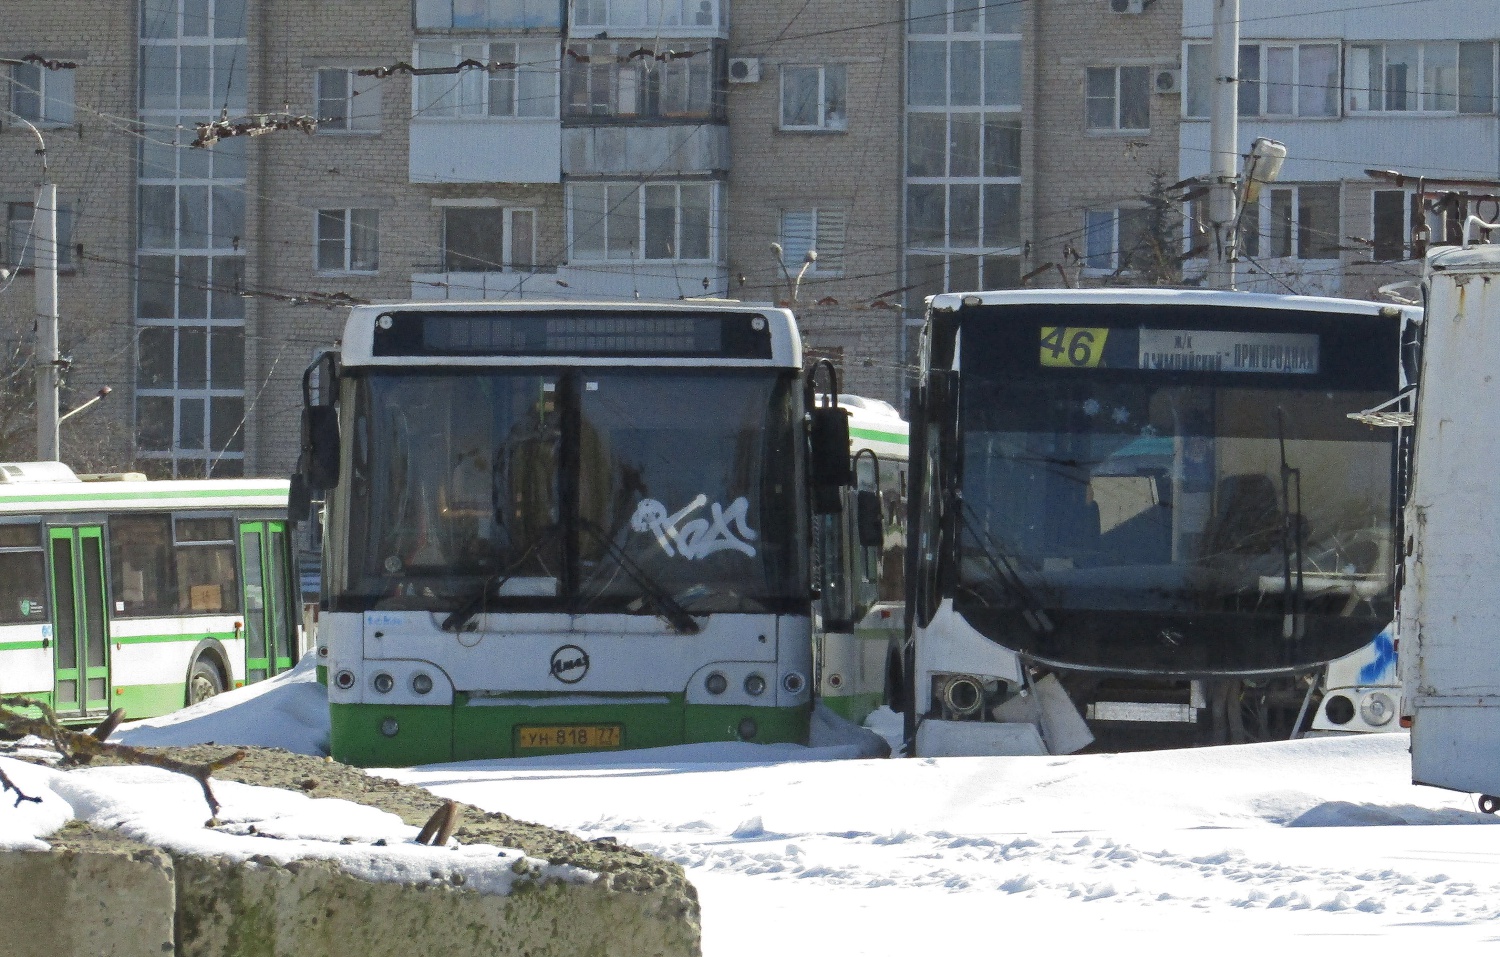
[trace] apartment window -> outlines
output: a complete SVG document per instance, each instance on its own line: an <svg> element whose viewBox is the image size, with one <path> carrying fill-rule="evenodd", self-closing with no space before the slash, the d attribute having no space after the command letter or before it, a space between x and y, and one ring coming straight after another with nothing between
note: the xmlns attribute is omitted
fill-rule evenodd
<svg viewBox="0 0 1500 957"><path fill-rule="evenodd" d="M446 207L444 211L444 272L498 272L508 270L532 270L536 263L536 213L535 209L490 207Z"/></svg>
<svg viewBox="0 0 1500 957"><path fill-rule="evenodd" d="M1268 189L1268 214L1260 245L1273 258L1338 259L1340 194L1339 186L1334 184L1319 184Z"/></svg>
<svg viewBox="0 0 1500 957"><path fill-rule="evenodd" d="M1398 261L1408 258L1407 251L1413 225L1422 221L1420 202L1415 193L1402 190L1375 190L1372 195L1372 258L1376 261Z"/></svg>
<svg viewBox="0 0 1500 957"><path fill-rule="evenodd" d="M1009 249L1020 245L1020 186L1016 184L978 183L907 183L907 244L913 247L935 249L944 247L979 250Z"/></svg>
<svg viewBox="0 0 1500 957"><path fill-rule="evenodd" d="M32 203L13 202L7 204L7 226L2 258L7 267L19 269L29 269L34 267L37 244L33 228L34 207ZM60 206L57 215L57 257L59 270L71 270L74 266L74 250L72 240L72 210L65 206Z"/></svg>
<svg viewBox="0 0 1500 957"><path fill-rule="evenodd" d="M380 128L380 84L374 77L357 75L354 70L327 68L316 71L318 133L349 132L378 132Z"/></svg>
<svg viewBox="0 0 1500 957"><path fill-rule="evenodd" d="M844 131L847 127L846 101L847 97L846 67L839 65L824 66L785 66L780 69L781 87L781 128L785 130L812 131Z"/></svg>
<svg viewBox="0 0 1500 957"><path fill-rule="evenodd" d="M10 111L37 125L66 125L74 122L74 70L68 69L52 71L35 64L12 64L9 69Z"/></svg>
<svg viewBox="0 0 1500 957"><path fill-rule="evenodd" d="M242 187L204 183L145 183L138 188L138 242L141 249L197 249L232 250L240 248L244 229L244 200Z"/></svg>
<svg viewBox="0 0 1500 957"><path fill-rule="evenodd" d="M416 115L421 118L454 117L553 117L557 115L558 47L549 42L476 42L421 41L416 46L417 67L422 69L455 67L465 60L510 65L492 72L476 67L465 68L457 73L418 76L415 83Z"/></svg>
<svg viewBox="0 0 1500 957"><path fill-rule="evenodd" d="M916 108L933 107L1020 107L1021 49L1019 40L950 38L946 39L923 39L908 41L908 106Z"/></svg>
<svg viewBox="0 0 1500 957"><path fill-rule="evenodd" d="M808 269L808 275L837 276L843 272L847 215L843 209L816 208L799 210L784 210L781 215L780 240L783 250L783 260L789 270L796 272L810 250L817 250L817 259Z"/></svg>
<svg viewBox="0 0 1500 957"><path fill-rule="evenodd" d="M722 101L716 90L718 48L708 43L674 43L671 48L648 52L640 41L571 43L565 54L566 114L570 117L673 119L709 118L723 113Z"/></svg>
<svg viewBox="0 0 1500 957"><path fill-rule="evenodd" d="M1023 6L1019 3L976 4L970 0L909 0L907 30L912 34L976 33L983 34L1014 34L1019 32Z"/></svg>
<svg viewBox="0 0 1500 957"><path fill-rule="evenodd" d="M643 3L638 0L572 0L570 23L576 27L614 28L647 27L655 33L658 28L673 28L690 29L717 28L720 23L720 0L662 0Z"/></svg>
<svg viewBox="0 0 1500 957"><path fill-rule="evenodd" d="M1485 43L1425 42L1351 44L1345 58L1346 101L1350 112L1448 112L1491 113L1493 94L1493 44Z"/></svg>
<svg viewBox="0 0 1500 957"><path fill-rule="evenodd" d="M1086 129L1094 131L1144 131L1149 129L1149 103L1150 97L1149 68L1144 66L1119 66L1115 67L1087 68L1086 73Z"/></svg>
<svg viewBox="0 0 1500 957"><path fill-rule="evenodd" d="M572 260L711 260L715 258L716 189L712 183L639 184L575 183L568 188Z"/></svg>
<svg viewBox="0 0 1500 957"><path fill-rule="evenodd" d="M1147 209L1127 207L1085 211L1084 264L1086 269L1101 272L1116 273L1134 269L1148 268L1158 250L1150 231L1150 215Z"/></svg>
<svg viewBox="0 0 1500 957"><path fill-rule="evenodd" d="M1276 44L1266 43L1241 44L1238 61L1238 107L1241 116L1310 117L1333 117L1339 115L1339 45L1334 42ZM1214 81L1211 47L1207 44L1189 44L1186 55L1186 115L1191 118L1208 118L1211 109Z"/></svg>
<svg viewBox="0 0 1500 957"><path fill-rule="evenodd" d="M321 209L316 214L317 269L321 272L375 272L378 268L379 211L374 209Z"/></svg>
<svg viewBox="0 0 1500 957"><path fill-rule="evenodd" d="M554 0L415 0L414 7L415 26L419 30L557 28L561 26L559 4Z"/></svg>

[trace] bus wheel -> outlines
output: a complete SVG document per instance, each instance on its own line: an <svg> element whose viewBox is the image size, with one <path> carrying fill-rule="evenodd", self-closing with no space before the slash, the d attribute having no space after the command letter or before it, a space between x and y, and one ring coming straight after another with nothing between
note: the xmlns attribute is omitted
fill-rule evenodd
<svg viewBox="0 0 1500 957"><path fill-rule="evenodd" d="M225 688L224 680L216 667L205 658L199 658L194 663L189 675L188 686L187 705L193 705L224 692Z"/></svg>
<svg viewBox="0 0 1500 957"><path fill-rule="evenodd" d="M1478 807L1481 812L1487 814L1494 814L1500 810L1500 797L1486 794L1480 796L1478 802Z"/></svg>

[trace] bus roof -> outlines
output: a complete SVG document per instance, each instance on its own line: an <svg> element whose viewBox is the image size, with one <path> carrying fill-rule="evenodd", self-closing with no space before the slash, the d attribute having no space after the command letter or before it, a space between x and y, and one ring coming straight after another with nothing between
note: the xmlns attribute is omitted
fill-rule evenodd
<svg viewBox="0 0 1500 957"><path fill-rule="evenodd" d="M1153 305L1214 306L1244 309L1298 310L1350 314L1379 315L1385 310L1396 310L1413 318L1420 318L1422 311L1420 307L1351 299L1225 291L1152 288L1102 288L1098 289L1038 289L939 294L929 299L929 312L951 312L963 307L986 306L1068 304L1089 305Z"/></svg>
<svg viewBox="0 0 1500 957"><path fill-rule="evenodd" d="M286 509L289 483L285 480L255 479L204 479L103 482L61 481L31 482L20 484L0 484L0 516L9 516L63 513L180 510L192 509L213 510L239 508Z"/></svg>
<svg viewBox="0 0 1500 957"><path fill-rule="evenodd" d="M715 299L670 301L599 301L549 300L458 302L407 302L352 307L346 324L340 360L344 366L527 366L567 364L607 366L633 366L802 367L800 335L791 311L762 304L741 303ZM625 320L649 318L721 317L747 316L765 319L765 331L756 334L769 337L769 355L746 357L727 349L722 356L687 350L675 356L670 348L636 350L641 339L661 341L682 337L670 332L630 330L571 330L557 335L570 340L592 339L594 348L576 355L549 343L541 350L522 354L499 347L467 347L459 352L405 348L398 354L376 349L376 328L383 316L453 314L576 319Z"/></svg>

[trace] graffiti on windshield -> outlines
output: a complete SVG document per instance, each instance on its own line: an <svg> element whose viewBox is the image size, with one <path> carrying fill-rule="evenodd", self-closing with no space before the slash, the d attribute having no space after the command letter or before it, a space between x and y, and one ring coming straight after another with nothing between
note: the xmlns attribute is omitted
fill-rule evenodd
<svg viewBox="0 0 1500 957"><path fill-rule="evenodd" d="M744 496L735 499L727 508L716 502L710 506L711 518L700 517L684 522L691 515L709 504L706 495L700 494L676 513L668 514L666 506L656 499L642 499L630 521L632 529L640 533L651 532L667 556L698 560L727 549L733 549L753 558L757 550L751 543L759 536L748 524L748 499Z"/></svg>

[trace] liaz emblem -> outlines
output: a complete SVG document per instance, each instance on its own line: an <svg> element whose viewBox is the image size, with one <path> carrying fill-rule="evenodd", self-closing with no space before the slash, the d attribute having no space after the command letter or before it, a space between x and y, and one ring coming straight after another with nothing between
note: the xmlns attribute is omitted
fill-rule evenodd
<svg viewBox="0 0 1500 957"><path fill-rule="evenodd" d="M590 664L588 655L581 647L569 644L558 648L552 653L549 668L551 676L566 684L573 684L582 680L587 674Z"/></svg>

